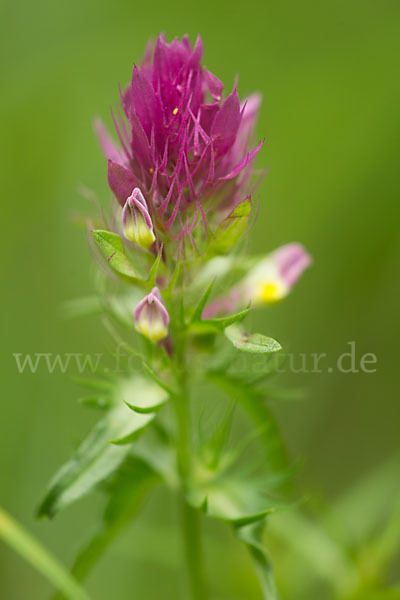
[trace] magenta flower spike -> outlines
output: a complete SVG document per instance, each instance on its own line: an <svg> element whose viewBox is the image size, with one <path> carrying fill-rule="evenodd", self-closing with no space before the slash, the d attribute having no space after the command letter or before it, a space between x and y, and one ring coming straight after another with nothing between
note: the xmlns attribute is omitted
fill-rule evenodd
<svg viewBox="0 0 400 600"><path fill-rule="evenodd" d="M201 65L203 49L200 36L192 49L187 36L168 44L164 36L160 34L153 50L150 46L141 65L134 66L131 84L120 94L125 117L114 120L121 148L115 147L102 125L98 123L97 130L105 153L109 161L108 172L109 186L122 206L135 186L140 188L148 199L150 213L157 216L157 223L177 238L190 234L201 220L205 221L208 208L205 203L213 201L212 214L218 209L226 210L238 204L246 195L252 162L264 142L249 150L260 101L256 94L241 104L236 89L224 98L222 81Z"/></svg>
<svg viewBox="0 0 400 600"><path fill-rule="evenodd" d="M244 257L245 242L256 217L252 198L256 182L252 164L263 143L254 144L254 131L261 100L257 93L240 102L236 89L226 92L220 79L202 66L202 43L199 37L192 48L187 36L168 43L162 34L153 45L149 43L142 64L134 66L131 82L121 93L122 110L112 115L119 142L112 139L100 120L94 124L108 163L108 183L119 205L115 202L111 216L90 220L91 243L101 267L98 303L128 329L126 340L116 331L116 366L113 376L104 381L105 368L100 367L98 387L102 395L89 400L105 409L100 421L54 479L39 509L39 515L51 517L71 502L110 480L118 480L134 492L143 479L135 464L125 464L133 440L146 475L156 470L157 478L178 499L186 568L184 596L188 600L208 597L208 583L202 568L201 513L229 524L254 557L263 597L278 598L269 557L260 540L266 516L284 497L287 467L280 439L272 459L253 467L252 452L235 452L224 442L232 425L227 405L240 404L241 418L247 413L242 434L248 439L260 438L260 421L270 427L270 415L253 408L262 398L261 381L281 364L268 359L283 350L279 342L265 335L247 331L241 326L250 306L273 304L287 295L312 260L301 244L288 244L263 257ZM134 372L127 353L133 328L147 339L130 355L147 368L140 374ZM125 507L118 502L119 486L113 485L107 490L117 519L124 517ZM236 355L220 356L228 342L233 346ZM254 369L257 354L268 368ZM217 286L222 296L207 306ZM211 400L199 405L199 389ZM252 523L258 531L248 531L243 525ZM161 468L165 457L172 468ZM240 361L240 352L253 362ZM229 318L211 319L224 312ZM83 482L77 490L77 474ZM137 439L144 433L143 444Z"/></svg>
<svg viewBox="0 0 400 600"><path fill-rule="evenodd" d="M135 326L138 331L153 342L157 342L166 337L168 333L169 315L163 303L158 287L154 287L151 292L142 299L136 307L134 316L135 320Z"/></svg>
<svg viewBox="0 0 400 600"><path fill-rule="evenodd" d="M153 230L152 220L150 216L145 198L139 188L134 188L131 195L127 199L123 208L122 215L122 221L124 230L124 234L127 239L136 243L143 248L148 249L156 239Z"/></svg>

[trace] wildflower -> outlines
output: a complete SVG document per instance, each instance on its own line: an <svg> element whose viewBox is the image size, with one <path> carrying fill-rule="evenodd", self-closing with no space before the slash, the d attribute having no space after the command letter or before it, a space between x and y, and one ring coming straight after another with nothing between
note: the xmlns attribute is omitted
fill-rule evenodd
<svg viewBox="0 0 400 600"><path fill-rule="evenodd" d="M246 194L252 162L264 142L249 151L248 147L251 140L260 102L259 95L253 95L241 104L236 89L224 99L222 81L201 65L203 48L200 36L192 49L187 37L167 43L164 36L160 34L153 49L149 45L141 66L134 66L132 81L121 95L122 105L126 119L113 117L121 148L115 145L101 124L97 123L97 130L104 152L109 160L108 177L110 188L122 205L134 187L139 187L149 200L151 213L157 213L157 223L169 232L178 221L178 234L188 235L200 220L205 220L207 211L206 203L212 200L214 209L228 209L241 201Z"/></svg>
<svg viewBox="0 0 400 600"><path fill-rule="evenodd" d="M138 331L153 342L157 342L166 337L168 333L169 315L164 305L158 288L154 287L151 292L140 301L135 310L135 326Z"/></svg>
<svg viewBox="0 0 400 600"><path fill-rule="evenodd" d="M242 283L243 296L249 301L254 305L267 304L274 303L284 298L288 294L303 272L311 263L311 258L302 245L295 243L290 243L279 248L255 265L255 267L251 270Z"/></svg>
<svg viewBox="0 0 400 600"><path fill-rule="evenodd" d="M257 263L240 283L232 289L226 296L219 298L205 308L202 318L210 318L217 314L232 312L250 303L253 306L273 304L287 296L303 272L311 263L311 258L302 245L297 243L290 243L279 248Z"/></svg>
<svg viewBox="0 0 400 600"><path fill-rule="evenodd" d="M147 250L155 240L152 221L150 216L145 198L139 188L134 188L131 195L127 199L123 208L122 215L122 219L124 230L124 234L127 239L136 243Z"/></svg>

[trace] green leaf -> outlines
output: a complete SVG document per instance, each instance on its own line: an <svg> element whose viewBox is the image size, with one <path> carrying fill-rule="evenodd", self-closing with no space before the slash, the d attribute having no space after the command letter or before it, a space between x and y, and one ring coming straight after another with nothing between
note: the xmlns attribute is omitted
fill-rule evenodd
<svg viewBox="0 0 400 600"><path fill-rule="evenodd" d="M235 408L236 408L233 401L225 410L219 422L215 419L215 415L212 415L212 420L215 425L215 429L211 436L205 437L205 440L203 444L203 453L206 462L212 470L217 470L220 466L223 455L223 452L228 440L232 428L232 424ZM209 433L210 426L207 421L206 427Z"/></svg>
<svg viewBox="0 0 400 600"><path fill-rule="evenodd" d="M172 295L178 282L182 269L182 261L178 260L175 267L168 285L163 291L163 295L167 298L171 298Z"/></svg>
<svg viewBox="0 0 400 600"><path fill-rule="evenodd" d="M259 437L265 448L266 452L266 457L270 468L276 471L288 470L288 461L286 449L282 439L275 419L270 409L264 401L262 392L243 381L238 377L221 372L211 372L207 372L207 378L241 405L244 410L259 428Z"/></svg>
<svg viewBox="0 0 400 600"><path fill-rule="evenodd" d="M61 308L61 316L66 319L71 319L93 315L97 315L103 313L103 304L101 299L97 296L78 298L67 301L64 302Z"/></svg>
<svg viewBox="0 0 400 600"><path fill-rule="evenodd" d="M111 392L114 386L114 382L112 380L97 378L84 378L75 376L71 378L74 382L81 386L91 390L102 392L105 394Z"/></svg>
<svg viewBox="0 0 400 600"><path fill-rule="evenodd" d="M103 230L95 230L92 232L96 242L111 268L125 279L139 281L140 279L135 270L132 264L125 253L121 237L115 233Z"/></svg>
<svg viewBox="0 0 400 600"><path fill-rule="evenodd" d="M168 487L174 490L178 490L180 485L180 479L177 468L176 453L176 447L175 442L170 440L168 435L164 429L160 427L158 422L156 421L153 427L147 429L144 434L133 447L134 454L146 463L150 469L159 475Z"/></svg>
<svg viewBox="0 0 400 600"><path fill-rule="evenodd" d="M276 478L268 472L261 474L253 469L253 475L241 472L238 464L234 464L238 459L238 454L235 449L232 453L226 452L220 459L218 469L211 468L203 461L195 462L191 484L186 490L187 500L191 505L210 516L231 524L239 539L246 544L253 558L260 580L265 600L278 600L270 561L267 553L260 540L261 533L266 517L278 508L272 497Z"/></svg>
<svg viewBox="0 0 400 600"><path fill-rule="evenodd" d="M156 414L147 412L145 413L140 413L137 411L132 411L135 415L135 424L125 428L125 431L121 431L118 435L119 436L109 440L111 444L118 445L118 446L130 444L137 439L142 432L142 430L148 426L154 418ZM133 410L131 408L126 405L129 410Z"/></svg>
<svg viewBox="0 0 400 600"><path fill-rule="evenodd" d="M143 368L145 369L153 381L166 392L170 396L174 396L178 394L178 392L174 390L171 386L164 382L152 369L145 361L142 361Z"/></svg>
<svg viewBox="0 0 400 600"><path fill-rule="evenodd" d="M158 409L168 401L169 395L159 384L139 376L133 379L124 381L121 385L119 392L120 397L130 409L139 413L151 413Z"/></svg>
<svg viewBox="0 0 400 600"><path fill-rule="evenodd" d="M250 198L247 198L233 209L217 228L209 243L207 250L207 256L213 256L228 253L231 249L238 241L244 232L248 224L249 218L251 213L252 205Z"/></svg>
<svg viewBox="0 0 400 600"><path fill-rule="evenodd" d="M361 552L361 561L365 560L366 565L369 565L368 579L379 581L383 579L396 555L397 557L400 547L400 501L397 499L385 524L381 526L378 533L376 533L372 539L363 545Z"/></svg>
<svg viewBox="0 0 400 600"><path fill-rule="evenodd" d="M223 332L226 328L234 323L242 321L246 316L250 310L250 306L242 311L233 315L227 317L208 319L204 319L189 324L189 329L190 333L203 335L211 333L218 333Z"/></svg>
<svg viewBox="0 0 400 600"><path fill-rule="evenodd" d="M221 475L210 469L210 478L204 482L193 486L188 493L190 503L197 508L203 507L204 512L211 517L240 526L261 520L276 510L276 503L266 497L249 478L243 478L230 474Z"/></svg>
<svg viewBox="0 0 400 600"><path fill-rule="evenodd" d="M196 323L194 322L202 321L202 314L204 309L206 305L214 284L214 279L208 286L194 310L190 320L191 323Z"/></svg>
<svg viewBox="0 0 400 600"><path fill-rule="evenodd" d="M247 315L251 309L250 306L237 313L226 317L208 319L203 322L216 327L218 331L222 331L231 325L242 321Z"/></svg>
<svg viewBox="0 0 400 600"><path fill-rule="evenodd" d="M89 596L86 593L78 584L76 580L48 551L22 527L0 508L0 538L17 552L22 557L41 573L47 580L63 593L64 598L71 600L89 600Z"/></svg>
<svg viewBox="0 0 400 600"><path fill-rule="evenodd" d="M49 489L38 510L38 517L47 516L51 517L92 490L99 483L117 469L130 450L128 445L122 447L115 445L132 441L149 423L154 418L154 414L142 415L133 412L122 402L107 413L78 448L72 459L62 467L50 484ZM114 445L109 442L114 441Z"/></svg>
<svg viewBox="0 0 400 600"><path fill-rule="evenodd" d="M105 313L109 313L115 320L123 326L131 330L132 329L133 319L132 307L135 307L143 297L143 293L142 289L131 286L125 288L122 294L118 295L105 293L102 298L103 304L103 309Z"/></svg>
<svg viewBox="0 0 400 600"><path fill-rule="evenodd" d="M261 540L264 525L261 521L257 523L235 528L236 536L247 546L254 563L259 578L264 600L278 600L278 595L275 583L271 560L268 553Z"/></svg>
<svg viewBox="0 0 400 600"><path fill-rule="evenodd" d="M159 481L158 476L142 460L129 456L116 472L106 488L108 499L102 518L92 537L82 548L73 564L71 572L76 579L83 580L89 573L106 549L129 521L136 516L149 492ZM63 600L64 596L60 593L53 600Z"/></svg>
<svg viewBox="0 0 400 600"><path fill-rule="evenodd" d="M297 510L292 510L281 514L277 513L269 522L268 529L282 543L286 546L289 552L293 553L296 561L301 561L305 569L311 568L314 575L324 582L328 582L334 591L334 597L350 599L355 590L359 590L361 585L360 572L351 553L337 541L336 536L329 536L321 524Z"/></svg>
<svg viewBox="0 0 400 600"><path fill-rule="evenodd" d="M249 334L243 331L238 327L230 326L225 330L225 334L227 337L236 348L242 351L246 352L259 354L272 353L282 350L281 345L275 340L273 338L267 337L261 334Z"/></svg>
<svg viewBox="0 0 400 600"><path fill-rule="evenodd" d="M102 396L86 396L78 399L78 403L84 406L97 408L104 410L110 408L111 402L109 398Z"/></svg>
<svg viewBox="0 0 400 600"><path fill-rule="evenodd" d="M276 498L277 476L265 467L261 472L255 461L241 465L240 461L242 453L235 444L234 448L225 451L219 455L217 464L210 464L204 452L200 454L194 464L192 478L186 490L188 500L191 505L198 509L202 509L207 515L232 524L238 527L262 520L279 507Z"/></svg>
<svg viewBox="0 0 400 600"><path fill-rule="evenodd" d="M155 259L151 268L146 282L149 287L149 288L153 288L155 286L162 256L163 252L163 248L162 245L157 256Z"/></svg>

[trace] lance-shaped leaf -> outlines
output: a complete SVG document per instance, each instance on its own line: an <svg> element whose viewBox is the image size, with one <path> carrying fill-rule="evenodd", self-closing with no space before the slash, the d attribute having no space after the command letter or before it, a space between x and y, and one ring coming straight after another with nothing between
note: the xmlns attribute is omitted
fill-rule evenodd
<svg viewBox="0 0 400 600"><path fill-rule="evenodd" d="M270 561L267 552L260 539L263 526L268 515L278 508L277 502L273 497L276 486L276 477L268 471L261 472L254 462L252 474L247 467L243 470L237 462L241 453L236 447L231 451L226 451L222 457L217 469L207 467L206 463L201 463L198 469L194 469L195 476L192 481L191 487L187 490L188 501L196 508L203 511L208 515L226 522L232 525L238 538L245 543L255 563L265 600L278 600Z"/></svg>
<svg viewBox="0 0 400 600"><path fill-rule="evenodd" d="M235 347L240 350L246 352L260 354L273 353L282 350L281 346L275 339L259 334L250 334L242 330L238 327L232 325L225 330L225 334Z"/></svg>
<svg viewBox="0 0 400 600"><path fill-rule="evenodd" d="M264 527L264 522L258 522L234 528L237 536L247 547L253 560L259 580L263 595L264 600L278 600L278 595L275 583L271 560L268 553L261 540Z"/></svg>
<svg viewBox="0 0 400 600"><path fill-rule="evenodd" d="M128 379L122 382L119 393L121 398L129 408L138 413L151 413L158 409L167 402L169 395L165 389L164 389L154 381L139 376L132 379Z"/></svg>
<svg viewBox="0 0 400 600"><path fill-rule="evenodd" d="M203 511L208 515L226 522L232 525L238 538L245 543L255 563L265 600L278 600L271 564L266 550L261 541L261 534L267 516L280 508L275 496L279 478L268 469L263 469L260 473L260 468L255 459L250 466L247 460L245 467L240 465L241 450L236 443L234 449L226 450L221 456L216 469L200 458L200 465L195 465L193 478L190 486L187 490L188 501L196 508Z"/></svg>
<svg viewBox="0 0 400 600"><path fill-rule="evenodd" d="M102 300L97 296L87 297L77 298L64 302L61 308L61 316L66 319L71 319L95 315L101 314L104 310Z"/></svg>
<svg viewBox="0 0 400 600"><path fill-rule="evenodd" d="M235 207L217 228L213 236L210 240L207 250L207 255L211 257L220 254L225 254L229 252L233 246L237 243L247 227L251 212L252 207L251 198L246 198L245 200Z"/></svg>
<svg viewBox="0 0 400 600"><path fill-rule="evenodd" d="M143 368L144 368L152 380L161 388L166 392L168 396L177 396L179 392L174 389L172 385L162 379L160 375L155 372L145 361L142 361Z"/></svg>
<svg viewBox="0 0 400 600"><path fill-rule="evenodd" d="M115 408L111 409L95 427L89 435L78 448L71 460L62 467L50 484L49 489L38 510L38 516L53 516L62 509L91 491L96 485L117 469L130 450L130 445L118 446L109 442L113 441L122 442L132 441L150 422L155 414L142 415L131 411L122 401Z"/></svg>
<svg viewBox="0 0 400 600"><path fill-rule="evenodd" d="M205 307L207 303L213 287L214 285L214 279L208 286L204 293L201 297L192 314L189 322L194 323L202 320L202 314Z"/></svg>
<svg viewBox="0 0 400 600"><path fill-rule="evenodd" d="M108 396L112 394L114 383L112 380L98 377L96 378L72 377L72 380L79 385L86 388L103 394Z"/></svg>
<svg viewBox="0 0 400 600"><path fill-rule="evenodd" d="M182 270L182 262L178 261L176 264L168 285L163 291L164 296L169 299L170 298L171 298L177 284L179 280Z"/></svg>
<svg viewBox="0 0 400 600"><path fill-rule="evenodd" d="M95 408L103 410L109 409L111 406L111 401L108 397L104 396L99 396L94 395L82 397L78 399L78 403L86 407Z"/></svg>
<svg viewBox="0 0 400 600"><path fill-rule="evenodd" d="M129 455L108 483L106 489L108 500L100 522L93 536L81 549L72 567L71 573L79 582L85 578L110 544L129 521L136 516L149 492L159 481L159 477L141 460ZM53 600L65 600L65 595L58 594Z"/></svg>
<svg viewBox="0 0 400 600"><path fill-rule="evenodd" d="M152 265L146 282L149 289L151 289L156 285L157 279L158 274L163 251L163 247L161 246L157 256L154 261Z"/></svg>
<svg viewBox="0 0 400 600"><path fill-rule="evenodd" d="M131 262L125 253L121 237L115 233L103 230L94 230L92 233L97 244L101 252L108 262L111 268L124 279L139 281L140 279Z"/></svg>
<svg viewBox="0 0 400 600"><path fill-rule="evenodd" d="M353 595L355 591L360 589L360 572L355 563L352 553L338 542L335 535L330 536L322 525L300 511L291 509L284 514L276 514L269 524L269 531L278 539L299 559L306 565L311 565L313 574L325 582L329 582L335 592L335 598L348 598L354 600ZM365 600L364 595L361 600Z"/></svg>
<svg viewBox="0 0 400 600"><path fill-rule="evenodd" d="M243 381L238 377L222 372L211 371L207 373L207 378L241 405L243 409L254 422L259 429L259 437L265 448L268 464L273 470L278 471L288 470L288 461L286 449L278 428L276 421L270 409L264 400L262 392L256 388Z"/></svg>
<svg viewBox="0 0 400 600"><path fill-rule="evenodd" d="M251 309L250 306L237 313L224 317L208 319L204 319L203 322L214 327L219 331L222 331L233 324L241 322L247 315Z"/></svg>
<svg viewBox="0 0 400 600"><path fill-rule="evenodd" d="M191 322L189 325L189 332L196 334L221 333L228 327L233 324L240 322L243 320L251 309L252 308L248 307L247 308L239 312L232 315L226 317L206 319L202 319L197 321Z"/></svg>
<svg viewBox="0 0 400 600"><path fill-rule="evenodd" d="M144 434L136 443L133 448L134 455L144 461L153 472L157 473L164 482L170 489L178 490L180 486L180 477L178 471L176 457L176 447L174 441L170 439L169 435L163 427L156 421L154 427L148 428Z"/></svg>
<svg viewBox="0 0 400 600"><path fill-rule="evenodd" d="M260 480L253 481L249 478L241 477L228 473L221 474L210 469L208 478L204 474L208 472L204 465L203 480L199 485L195 483L188 496L189 500L194 507L203 509L205 513L211 517L228 522L238 527L264 519L269 514L276 510L276 502L266 496L260 488ZM265 480L264 488L268 489L268 481Z"/></svg>

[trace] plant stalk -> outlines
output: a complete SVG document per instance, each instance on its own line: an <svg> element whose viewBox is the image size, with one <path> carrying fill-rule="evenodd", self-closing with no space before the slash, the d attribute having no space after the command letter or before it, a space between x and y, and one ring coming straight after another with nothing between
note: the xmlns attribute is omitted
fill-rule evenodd
<svg viewBox="0 0 400 600"><path fill-rule="evenodd" d="M187 375L186 370L181 378L181 393L175 402L178 432L177 460L181 479L182 492L179 506L183 543L187 573L188 585L191 600L206 600L206 592L204 584L200 518L199 512L189 504L185 497L185 492L190 482L192 475L192 458L190 436L190 412L189 395L187 383Z"/></svg>
<svg viewBox="0 0 400 600"><path fill-rule="evenodd" d="M193 508L182 498L181 508L182 530L184 541L184 549L188 580L190 591L190 597L194 600L206 600L206 596L204 584L203 571L203 564L200 521L200 516L197 510Z"/></svg>

